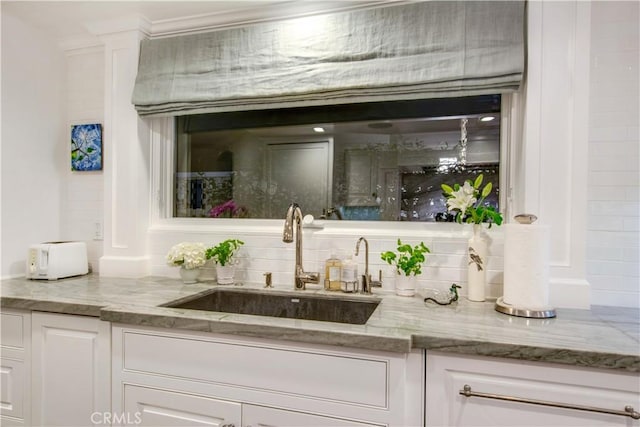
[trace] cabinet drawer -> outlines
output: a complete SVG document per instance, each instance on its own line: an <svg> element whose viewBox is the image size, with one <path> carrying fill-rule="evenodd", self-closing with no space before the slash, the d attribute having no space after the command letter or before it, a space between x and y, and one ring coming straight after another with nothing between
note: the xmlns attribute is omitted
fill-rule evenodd
<svg viewBox="0 0 640 427"><path fill-rule="evenodd" d="M356 353L334 354L328 351L292 347L264 346L259 344L212 339L176 336L125 330L123 337L123 367L125 371L146 373L207 382L234 387L289 394L298 396L387 409L389 389L389 360Z"/></svg>
<svg viewBox="0 0 640 427"><path fill-rule="evenodd" d="M518 362L489 358L464 357L427 354L426 390L427 426L449 425L454 426L534 426L551 425L574 426L627 426L629 422L638 423L629 417L551 406L550 404L600 408L621 411L628 405L633 406L637 412L640 408L640 379L637 374L611 372L551 364ZM462 396L459 392L469 385L470 390L483 395ZM523 401L504 400L503 397L519 399Z"/></svg>
<svg viewBox="0 0 640 427"><path fill-rule="evenodd" d="M113 414L119 415L119 419L112 419L113 425L133 425L153 427L164 426L186 427L191 426L241 426L241 404L177 391L158 389L149 387L124 384L124 410L122 414Z"/></svg>
<svg viewBox="0 0 640 427"><path fill-rule="evenodd" d="M268 426L289 427L382 427L382 424L373 424L308 413L296 411L278 409L254 405L245 404L242 408L242 413L243 425L247 427L264 427Z"/></svg>
<svg viewBox="0 0 640 427"><path fill-rule="evenodd" d="M1 359L0 368L0 415L18 418L24 418L24 401L25 369L24 362L15 360L5 359Z"/></svg>
<svg viewBox="0 0 640 427"><path fill-rule="evenodd" d="M24 316L20 314L16 314L4 312L0 314L1 318L1 342L3 347L24 348Z"/></svg>

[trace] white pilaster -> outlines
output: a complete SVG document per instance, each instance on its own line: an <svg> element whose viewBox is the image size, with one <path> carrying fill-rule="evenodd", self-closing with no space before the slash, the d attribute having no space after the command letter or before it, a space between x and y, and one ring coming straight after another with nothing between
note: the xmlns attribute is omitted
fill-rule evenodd
<svg viewBox="0 0 640 427"><path fill-rule="evenodd" d="M145 21L130 20L98 24L92 30L104 41L105 63L104 171L104 242L103 255L100 259L100 276L141 277L150 274L150 261L147 249L147 232L149 220L150 193L149 189L150 141L148 126L140 119L131 102L131 98L137 71L140 41L146 37Z"/></svg>
<svg viewBox="0 0 640 427"><path fill-rule="evenodd" d="M550 303L562 307L590 308L590 287L586 280L585 263L586 216L587 196L586 192L587 170L590 27L590 3L577 1L553 2L528 2L528 61L526 91L526 108L522 144L517 148L516 165L515 206L521 212L537 214L541 223L551 226Z"/></svg>

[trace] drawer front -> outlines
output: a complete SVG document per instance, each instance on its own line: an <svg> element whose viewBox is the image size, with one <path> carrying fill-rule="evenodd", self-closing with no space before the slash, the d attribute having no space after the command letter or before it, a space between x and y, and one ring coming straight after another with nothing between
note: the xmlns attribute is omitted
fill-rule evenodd
<svg viewBox="0 0 640 427"><path fill-rule="evenodd" d="M349 353L342 354L291 347L275 347L258 344L218 340L203 338L199 339L125 330L123 338L123 367L125 371L164 375L178 378L210 382L221 385L288 394L316 399L324 399L342 403L384 408L388 407L389 360Z"/></svg>
<svg viewBox="0 0 640 427"><path fill-rule="evenodd" d="M494 359L456 357L437 355L427 355L426 398L426 426L450 425L455 426L536 426L551 425L574 426L627 426L629 422L638 423L627 417L553 406L549 404L565 404L573 406L584 406L621 411L628 405L633 406L636 411L640 408L640 379L637 374L623 374L546 364L524 363ZM459 393L467 386L471 391L482 395L463 396ZM496 396L519 399L523 401L496 399Z"/></svg>
<svg viewBox="0 0 640 427"><path fill-rule="evenodd" d="M247 427L262 427L267 426L290 427L384 427L380 424L374 424L325 416L297 411L285 410L255 405L245 404L242 408L242 413L243 425Z"/></svg>
<svg viewBox="0 0 640 427"><path fill-rule="evenodd" d="M111 419L113 425L158 427L159 426L174 426L178 427L197 426L221 427L226 426L241 426L241 403L230 402L192 394L141 386L124 384L124 413L114 415L119 415L119 419Z"/></svg>
<svg viewBox="0 0 640 427"><path fill-rule="evenodd" d="M24 418L24 398L25 374L24 363L21 361L6 359L1 359L0 366L0 415L18 418Z"/></svg>
<svg viewBox="0 0 640 427"><path fill-rule="evenodd" d="M25 334L24 327L24 315L3 312L0 314L1 318L1 342L3 347L24 348L24 338Z"/></svg>

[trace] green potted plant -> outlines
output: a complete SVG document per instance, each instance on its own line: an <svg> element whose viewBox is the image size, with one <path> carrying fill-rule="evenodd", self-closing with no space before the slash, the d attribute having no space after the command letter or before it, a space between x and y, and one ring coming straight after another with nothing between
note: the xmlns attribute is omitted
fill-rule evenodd
<svg viewBox="0 0 640 427"><path fill-rule="evenodd" d="M207 248L205 254L207 260L212 259L216 265L217 284L234 284L235 268L235 263L233 258L237 251L244 243L243 241L236 239L228 239L214 246Z"/></svg>
<svg viewBox="0 0 640 427"><path fill-rule="evenodd" d="M386 251L381 254L381 259L396 268L396 294L403 296L411 296L415 295L416 285L416 277L422 273L422 266L426 259L426 254L430 252L429 248L422 242L414 246L402 242L400 238L397 241L397 252Z"/></svg>

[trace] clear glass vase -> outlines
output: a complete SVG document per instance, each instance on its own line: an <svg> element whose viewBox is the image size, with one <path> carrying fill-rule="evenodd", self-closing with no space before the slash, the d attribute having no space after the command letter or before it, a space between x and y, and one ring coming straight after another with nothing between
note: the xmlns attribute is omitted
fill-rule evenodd
<svg viewBox="0 0 640 427"><path fill-rule="evenodd" d="M224 266L220 265L216 265L216 271L217 283L221 285L227 285L234 284L235 280L235 265L226 265Z"/></svg>

